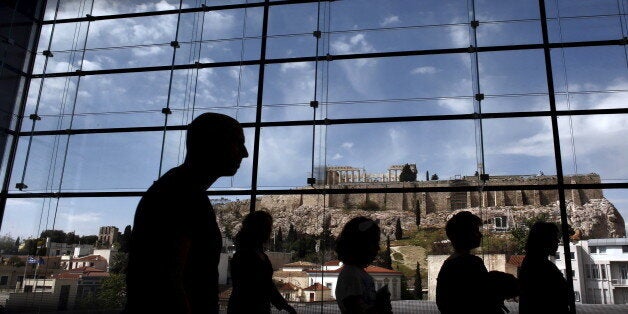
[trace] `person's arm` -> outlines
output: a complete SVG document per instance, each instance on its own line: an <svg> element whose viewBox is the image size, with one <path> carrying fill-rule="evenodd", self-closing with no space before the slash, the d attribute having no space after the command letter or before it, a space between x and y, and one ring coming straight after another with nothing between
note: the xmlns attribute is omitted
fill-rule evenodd
<svg viewBox="0 0 628 314"><path fill-rule="evenodd" d="M191 240L187 237L181 236L176 247L176 259L174 262L175 267L173 273L172 282L176 290L175 292L179 299L177 303L182 311L184 311L180 313L190 313L190 306L188 297L187 292L183 283L183 275L185 271L185 266L187 262L191 245Z"/></svg>

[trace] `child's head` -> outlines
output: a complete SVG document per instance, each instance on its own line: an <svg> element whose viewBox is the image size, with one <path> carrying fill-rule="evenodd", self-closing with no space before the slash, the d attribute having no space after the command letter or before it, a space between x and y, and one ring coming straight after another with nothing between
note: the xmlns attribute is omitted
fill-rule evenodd
<svg viewBox="0 0 628 314"><path fill-rule="evenodd" d="M269 240L273 222L272 217L267 211L255 211L248 214L244 219L240 230L235 237L236 246L240 248L246 247L250 248L261 247L265 242Z"/></svg>
<svg viewBox="0 0 628 314"><path fill-rule="evenodd" d="M446 224L446 233L456 251L467 251L479 247L482 237L480 230L483 221L477 216L467 211L462 211L455 214Z"/></svg>
<svg viewBox="0 0 628 314"><path fill-rule="evenodd" d="M528 255L533 254L547 256L555 254L558 248L560 232L558 227L556 224L547 222L535 222L530 230L526 244L526 251Z"/></svg>
<svg viewBox="0 0 628 314"><path fill-rule="evenodd" d="M375 258L379 250L380 234L380 229L377 222L367 217L360 216L352 219L346 224L338 237L336 241L336 252L340 261L346 264L357 265L361 267L367 267Z"/></svg>

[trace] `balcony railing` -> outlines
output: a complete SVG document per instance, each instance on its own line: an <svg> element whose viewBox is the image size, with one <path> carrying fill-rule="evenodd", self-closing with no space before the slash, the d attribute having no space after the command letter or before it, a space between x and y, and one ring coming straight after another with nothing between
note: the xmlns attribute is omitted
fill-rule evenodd
<svg viewBox="0 0 628 314"><path fill-rule="evenodd" d="M628 286L628 279L612 279L612 284L618 286Z"/></svg>

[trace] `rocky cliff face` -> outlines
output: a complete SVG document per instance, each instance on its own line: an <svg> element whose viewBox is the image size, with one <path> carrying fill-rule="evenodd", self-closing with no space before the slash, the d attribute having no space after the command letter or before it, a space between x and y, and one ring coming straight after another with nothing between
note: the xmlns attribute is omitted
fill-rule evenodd
<svg viewBox="0 0 628 314"><path fill-rule="evenodd" d="M275 229L281 228L285 237L291 223L298 232L310 234L320 234L324 223L328 225L334 235L338 235L343 226L352 218L359 215L363 215L379 220L383 234L393 236L398 217L404 230L412 230L416 229L414 213L410 211L392 210L370 211L355 209L349 210L318 205L302 205L301 195L284 195L282 196L265 196L258 198L256 208L266 210L271 213L274 218L274 225ZM581 239L624 237L626 233L625 229L624 220L613 204L603 197L602 199L593 199L582 205L576 205L568 203L567 212L570 225L576 230ZM489 227L494 226L494 217L506 217L508 227L513 227L527 219L544 213L548 215L552 221L560 222L560 216L558 203L544 206L501 206L482 208L470 208L464 209L481 216ZM249 201L237 201L214 206L223 234L234 234L240 227L242 219L249 211ZM453 215L454 211L441 211L427 214L421 217L421 227L443 227L448 219Z"/></svg>

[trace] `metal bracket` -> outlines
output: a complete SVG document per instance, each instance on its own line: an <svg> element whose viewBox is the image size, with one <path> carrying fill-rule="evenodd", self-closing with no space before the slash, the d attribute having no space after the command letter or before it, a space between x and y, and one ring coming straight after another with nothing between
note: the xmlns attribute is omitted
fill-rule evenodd
<svg viewBox="0 0 628 314"><path fill-rule="evenodd" d="M482 93L477 93L479 94L475 94L475 99L476 101L480 101L484 100L484 94Z"/></svg>
<svg viewBox="0 0 628 314"><path fill-rule="evenodd" d="M473 28L477 28L479 25L480 24L479 21L475 20L474 20L470 22L471 27Z"/></svg>
<svg viewBox="0 0 628 314"><path fill-rule="evenodd" d="M171 46L176 49L176 48L180 48L179 42L175 40L176 41L172 41L170 42L170 46Z"/></svg>
<svg viewBox="0 0 628 314"><path fill-rule="evenodd" d="M21 192L23 189L27 189L28 187L27 185L22 182L16 184L16 188L20 190Z"/></svg>
<svg viewBox="0 0 628 314"><path fill-rule="evenodd" d="M45 50L41 53L45 56L48 57L52 57L54 56L50 50Z"/></svg>
<svg viewBox="0 0 628 314"><path fill-rule="evenodd" d="M316 183L316 179L314 177L310 177L308 178L307 179L307 184L312 185Z"/></svg>
<svg viewBox="0 0 628 314"><path fill-rule="evenodd" d="M36 114L31 114L29 115L29 119L30 119L34 121L37 120L37 121L42 119L41 118L41 117Z"/></svg>
<svg viewBox="0 0 628 314"><path fill-rule="evenodd" d="M476 47L475 47L472 45L470 45L467 50L468 50L468 53L473 53L477 51Z"/></svg>
<svg viewBox="0 0 628 314"><path fill-rule="evenodd" d="M321 38L322 32L319 30L317 30L313 32L313 36L317 38Z"/></svg>
<svg viewBox="0 0 628 314"><path fill-rule="evenodd" d="M169 115L167 114L172 114L172 113L171 109L166 107L167 108L162 108L161 113L164 114Z"/></svg>
<svg viewBox="0 0 628 314"><path fill-rule="evenodd" d="M310 102L310 107L314 108L318 108L319 104L319 102L315 100L311 101Z"/></svg>

